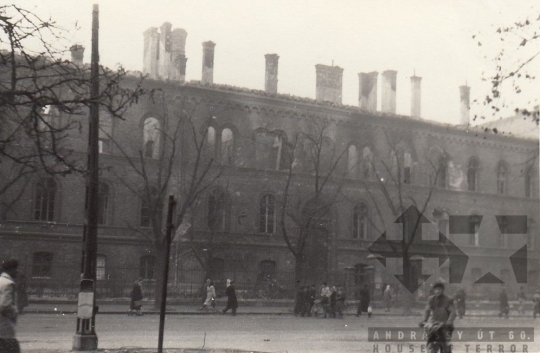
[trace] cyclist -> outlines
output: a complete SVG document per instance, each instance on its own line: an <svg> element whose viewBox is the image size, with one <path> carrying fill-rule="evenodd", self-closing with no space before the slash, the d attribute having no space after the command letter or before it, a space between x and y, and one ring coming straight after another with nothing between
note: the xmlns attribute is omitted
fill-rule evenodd
<svg viewBox="0 0 540 353"><path fill-rule="evenodd" d="M456 314L452 298L444 295L444 283L437 283L433 286L434 294L428 298L423 320L419 325L425 328L427 336L427 349L428 353L451 353L450 339L454 328L453 324Z"/></svg>

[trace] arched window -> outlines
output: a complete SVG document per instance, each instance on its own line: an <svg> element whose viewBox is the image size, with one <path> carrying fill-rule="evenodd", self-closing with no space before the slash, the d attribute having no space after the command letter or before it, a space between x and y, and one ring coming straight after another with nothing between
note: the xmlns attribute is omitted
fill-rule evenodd
<svg viewBox="0 0 540 353"><path fill-rule="evenodd" d="M274 279L275 279L276 273L276 263L273 261L269 260L265 260L260 262L259 261L258 272L258 278L259 282L262 281L270 281Z"/></svg>
<svg viewBox="0 0 540 353"><path fill-rule="evenodd" d="M228 128L222 129L221 140L221 163L225 165L233 165L233 160L234 152L233 154L234 140L234 136L232 130Z"/></svg>
<svg viewBox="0 0 540 353"><path fill-rule="evenodd" d="M477 215L471 215L469 219L469 245L475 246L479 246L479 232L481 221L481 217Z"/></svg>
<svg viewBox="0 0 540 353"><path fill-rule="evenodd" d="M141 278L146 279L155 279L154 267L155 263L155 257L151 255L145 255L140 258L139 275Z"/></svg>
<svg viewBox="0 0 540 353"><path fill-rule="evenodd" d="M353 238L358 239L367 239L368 235L368 211L367 207L364 203L360 203L355 206L354 210L353 219Z"/></svg>
<svg viewBox="0 0 540 353"><path fill-rule="evenodd" d="M97 255L96 260L96 279L99 280L103 280L107 279L106 274L106 256L104 255Z"/></svg>
<svg viewBox="0 0 540 353"><path fill-rule="evenodd" d="M212 154L215 153L216 141L216 131L214 127L213 126L209 126L207 129L206 134L206 142L205 142L208 149L208 150L212 152Z"/></svg>
<svg viewBox="0 0 540 353"><path fill-rule="evenodd" d="M503 195L507 192L507 188L506 183L507 185L507 171L506 167L503 163L499 163L498 167L497 168L497 193Z"/></svg>
<svg viewBox="0 0 540 353"><path fill-rule="evenodd" d="M412 172L412 156L410 152L406 151L403 156L403 173L402 177L404 185L405 184L411 184Z"/></svg>
<svg viewBox="0 0 540 353"><path fill-rule="evenodd" d="M524 188L525 186L525 197L526 197L530 198L534 196L534 177L533 170L532 166L526 169L524 177L525 178L524 182L525 182Z"/></svg>
<svg viewBox="0 0 540 353"><path fill-rule="evenodd" d="M399 168L398 162L399 164L397 152L395 150L391 150L390 154L391 164L391 172L394 179L395 177L395 180L399 181L398 172L399 171L398 166Z"/></svg>
<svg viewBox="0 0 540 353"><path fill-rule="evenodd" d="M152 158L156 159L159 158L159 150L161 130L160 123L156 118L150 117L144 121L143 136L143 142L144 144L143 149L145 158Z"/></svg>
<svg viewBox="0 0 540 353"><path fill-rule="evenodd" d="M51 277L52 271L53 253L49 252L34 252L32 258L32 277Z"/></svg>
<svg viewBox="0 0 540 353"><path fill-rule="evenodd" d="M208 198L208 210L207 223L209 228L214 231L227 231L229 224L229 209L228 198L225 192L220 190L216 190L210 194Z"/></svg>
<svg viewBox="0 0 540 353"><path fill-rule="evenodd" d="M260 207L260 220L259 231L260 233L273 234L275 225L275 199L273 195L265 195L261 198Z"/></svg>
<svg viewBox="0 0 540 353"><path fill-rule="evenodd" d="M280 133L276 132L258 131L255 135L255 147L256 167L260 169L271 170L279 170L289 168L284 158L287 150L285 147L284 138Z"/></svg>
<svg viewBox="0 0 540 353"><path fill-rule="evenodd" d="M439 168L437 176L437 186L440 188L446 189L448 186L448 162L446 158L442 157L439 160L439 164L438 168Z"/></svg>
<svg viewBox="0 0 540 353"><path fill-rule="evenodd" d="M474 158L470 160L467 173L468 189L470 191L478 191L478 178L479 170L480 166L478 160Z"/></svg>
<svg viewBox="0 0 540 353"><path fill-rule="evenodd" d="M373 155L371 149L367 146L363 148L362 155L362 176L365 178L370 178L372 175L372 163Z"/></svg>
<svg viewBox="0 0 540 353"><path fill-rule="evenodd" d="M505 216L501 216L498 223L499 227L498 246L502 248L507 248L508 246L508 236L507 234L509 225L508 224L508 218Z"/></svg>
<svg viewBox="0 0 540 353"><path fill-rule="evenodd" d="M140 222L140 227L151 227L151 220L153 209L155 202L155 197L157 197L157 189L151 185L148 190L142 190L140 191L146 195L141 199ZM147 192L151 199L148 199L146 192Z"/></svg>
<svg viewBox="0 0 540 353"><path fill-rule="evenodd" d="M355 145L351 144L348 149L347 168L347 175L351 178L356 178L358 175L358 153L357 148Z"/></svg>
<svg viewBox="0 0 540 353"><path fill-rule="evenodd" d="M53 178L44 178L39 180L36 184L35 196L34 215L34 220L41 221L54 221L57 185Z"/></svg>
<svg viewBox="0 0 540 353"><path fill-rule="evenodd" d="M99 182L98 203L98 224L103 225L108 224L109 202L109 186L103 182Z"/></svg>
<svg viewBox="0 0 540 353"><path fill-rule="evenodd" d="M113 132L113 125L112 118L107 114L103 112L100 112L99 123L99 154L107 154L111 152L111 144L110 140L112 136Z"/></svg>

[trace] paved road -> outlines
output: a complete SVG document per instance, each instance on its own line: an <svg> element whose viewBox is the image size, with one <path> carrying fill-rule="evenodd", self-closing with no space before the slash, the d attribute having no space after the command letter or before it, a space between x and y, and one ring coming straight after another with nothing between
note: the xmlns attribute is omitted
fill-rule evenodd
<svg viewBox="0 0 540 353"><path fill-rule="evenodd" d="M367 327L374 326L411 327L417 324L419 317L374 317L368 320L366 316L359 318L350 315L344 319L299 318L289 315L253 315L249 316L195 315L172 315L167 318L165 338L165 347L174 348L199 348L203 346L210 348L230 348L268 352L326 352L373 353L374 349L373 343L367 342ZM23 352L66 352L70 350L76 320L74 315L52 315L28 314L20 317L18 331L18 335ZM157 346L157 334L159 315L147 315L140 317L110 314L97 316L97 328L100 348L107 349L126 347L138 347L151 348ZM540 321L529 318L511 318L507 320L490 318L466 318L455 323L457 327L477 326L540 327ZM540 329L536 329L534 343L528 344L528 352L540 353ZM464 344L459 344L453 352L466 352ZM397 345L392 343L390 352L397 352ZM486 344L482 344L479 352L487 352ZM385 352L385 345L379 345L379 352ZM510 352L510 344L505 344L505 352ZM418 343L414 352L422 352ZM516 352L522 352L522 346L518 344ZM471 346L469 352L476 352L476 347ZM410 352L407 345L402 352Z"/></svg>

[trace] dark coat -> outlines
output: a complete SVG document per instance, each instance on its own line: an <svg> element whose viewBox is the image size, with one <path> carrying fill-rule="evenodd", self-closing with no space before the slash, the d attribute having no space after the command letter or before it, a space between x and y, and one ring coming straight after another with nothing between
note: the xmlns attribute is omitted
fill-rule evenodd
<svg viewBox="0 0 540 353"><path fill-rule="evenodd" d="M336 305L336 291L333 291L330 296L330 306L333 307Z"/></svg>
<svg viewBox="0 0 540 353"><path fill-rule="evenodd" d="M234 309L238 308L238 303L234 287L231 285L230 285L226 288L226 292L225 292L228 298L227 305L227 307Z"/></svg>
<svg viewBox="0 0 540 353"><path fill-rule="evenodd" d="M507 307L509 306L507 293L503 291L501 291L500 295L499 293L499 298L500 306L503 307Z"/></svg>
<svg viewBox="0 0 540 353"><path fill-rule="evenodd" d="M369 289L364 287L360 291L360 301L359 305L362 312L367 312L370 301L370 294Z"/></svg>
<svg viewBox="0 0 540 353"><path fill-rule="evenodd" d="M143 298L142 287L141 285L137 280L133 285L131 293L131 299L130 308L133 309L137 309L141 306L135 304L136 301L141 301Z"/></svg>

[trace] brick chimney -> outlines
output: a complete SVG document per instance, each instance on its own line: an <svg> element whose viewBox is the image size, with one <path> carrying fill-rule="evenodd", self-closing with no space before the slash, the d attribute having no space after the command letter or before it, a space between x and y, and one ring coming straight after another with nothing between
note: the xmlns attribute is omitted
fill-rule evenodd
<svg viewBox="0 0 540 353"><path fill-rule="evenodd" d="M155 79L158 77L158 56L159 58L158 46L159 36L157 27L150 27L143 33L144 41L143 64L143 74L148 75L150 78Z"/></svg>
<svg viewBox="0 0 540 353"><path fill-rule="evenodd" d="M422 78L418 76L415 75L411 77L411 116L414 117L421 117L421 82Z"/></svg>
<svg viewBox="0 0 540 353"><path fill-rule="evenodd" d="M158 44L159 55L158 58L158 76L162 78L169 78L169 70L171 62L171 32L172 24L168 22L164 22L160 28Z"/></svg>
<svg viewBox="0 0 540 353"><path fill-rule="evenodd" d="M171 46L171 58L170 73L169 77L172 79L177 80L181 82L185 82L186 69L186 65L187 59L185 55L185 48L187 33L184 29L178 28L172 31L170 36Z"/></svg>
<svg viewBox="0 0 540 353"><path fill-rule="evenodd" d="M316 67L316 101L328 101L337 104L342 104L342 81L343 69L336 66L330 66L318 64Z"/></svg>
<svg viewBox="0 0 540 353"><path fill-rule="evenodd" d="M74 45L70 47L71 55L71 62L77 66L77 67L81 68L83 67L83 63L84 51L85 50L84 46L75 44L76 45Z"/></svg>
<svg viewBox="0 0 540 353"><path fill-rule="evenodd" d="M206 84L213 84L214 59L214 48L216 44L211 41L207 41L202 43L203 47L203 59L202 74L201 83Z"/></svg>
<svg viewBox="0 0 540 353"><path fill-rule="evenodd" d="M397 71L391 70L387 70L382 73L382 94L381 111L387 113L396 114L396 81Z"/></svg>
<svg viewBox="0 0 540 353"><path fill-rule="evenodd" d="M265 91L268 93L275 94L277 93L278 77L278 64L279 56L276 54L266 54L265 57L266 61L265 78Z"/></svg>
<svg viewBox="0 0 540 353"><path fill-rule="evenodd" d="M369 73L359 73L359 105L360 107L369 111L377 111L377 88L378 72L371 72Z"/></svg>
<svg viewBox="0 0 540 353"><path fill-rule="evenodd" d="M470 124L470 87L466 85L464 85L459 87L460 91L460 121L459 125L463 125L465 126Z"/></svg>

